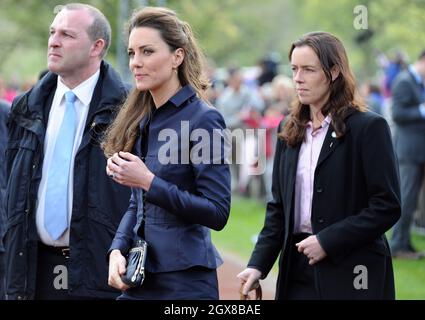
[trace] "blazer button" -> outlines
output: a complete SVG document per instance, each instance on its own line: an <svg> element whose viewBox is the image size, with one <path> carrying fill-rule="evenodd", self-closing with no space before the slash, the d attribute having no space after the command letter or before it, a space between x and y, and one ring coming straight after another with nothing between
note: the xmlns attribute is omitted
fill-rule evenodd
<svg viewBox="0 0 425 320"><path fill-rule="evenodd" d="M323 189L320 185L319 188L318 186L316 190L317 192L318 193L322 193L323 191Z"/></svg>
<svg viewBox="0 0 425 320"><path fill-rule="evenodd" d="M317 220L319 224L322 224L326 221L321 217L319 217Z"/></svg>

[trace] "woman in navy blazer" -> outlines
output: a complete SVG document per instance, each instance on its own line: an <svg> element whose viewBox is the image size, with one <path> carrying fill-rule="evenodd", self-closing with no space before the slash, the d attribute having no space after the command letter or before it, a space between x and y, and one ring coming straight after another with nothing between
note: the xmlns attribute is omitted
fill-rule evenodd
<svg viewBox="0 0 425 320"><path fill-rule="evenodd" d="M221 230L226 224L230 209L230 177L228 165L224 162L224 135L225 123L220 113L206 103L205 92L208 82L203 78L201 54L188 24L179 20L173 11L163 8L151 8L147 7L135 13L130 21L128 51L130 59L129 66L135 78L136 88L130 95L107 134L104 144L105 154L109 157L106 172L118 183L133 188L129 207L121 222L110 249L109 262L109 285L124 291L120 299L218 299L218 286L216 268L223 263L210 238L210 229ZM146 279L140 287L130 288L120 279L126 268L124 256L139 237L145 239L148 245L146 265Z"/></svg>
<svg viewBox="0 0 425 320"><path fill-rule="evenodd" d="M267 276L279 254L279 274L275 299L395 299L391 253L384 233L395 224L400 215L400 192L396 160L388 125L382 117L366 110L361 100L356 97L355 80L348 63L346 52L341 41L329 33L315 32L306 35L293 43L289 55L297 97L290 116L283 126L277 145L274 163L272 188L273 200L268 203L265 223L246 269L238 275L244 295L257 285L259 280Z"/></svg>

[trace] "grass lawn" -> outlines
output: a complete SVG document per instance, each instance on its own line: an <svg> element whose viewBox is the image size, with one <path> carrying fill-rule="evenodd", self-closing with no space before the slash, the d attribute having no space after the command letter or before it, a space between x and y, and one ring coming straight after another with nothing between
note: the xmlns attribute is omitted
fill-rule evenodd
<svg viewBox="0 0 425 320"><path fill-rule="evenodd" d="M410 261L395 259L393 259L393 264L395 276L396 294L396 299L414 299L425 300L425 259L417 261ZM413 235L413 243L416 248L422 251L425 251L425 237L420 235Z"/></svg>
<svg viewBox="0 0 425 320"><path fill-rule="evenodd" d="M232 197L232 207L228 223L224 230L217 232L212 232L213 241L218 248L232 253L239 256L243 261L247 262L255 244L255 237L260 232L264 222L265 210L265 204L254 200ZM397 299L416 299L425 300L425 259L417 261L410 261L393 259L396 285L396 295ZM413 245L422 251L425 251L425 236L413 235ZM273 271L277 274L276 264Z"/></svg>

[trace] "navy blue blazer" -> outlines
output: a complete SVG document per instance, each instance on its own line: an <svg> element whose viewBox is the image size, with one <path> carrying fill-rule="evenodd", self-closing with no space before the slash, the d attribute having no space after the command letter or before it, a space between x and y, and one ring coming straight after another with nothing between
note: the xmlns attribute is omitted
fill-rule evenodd
<svg viewBox="0 0 425 320"><path fill-rule="evenodd" d="M199 129L204 129L212 142L213 130L225 130L225 123L223 117L215 108L209 106L197 97L192 87L186 85L166 103L152 113L149 127L148 146L145 163L155 176L149 191L145 193L145 222L144 233L148 246L146 269L150 272L164 272L184 270L193 266L202 266L213 269L222 264L222 260L211 241L209 229L220 230L225 226L229 216L231 196L229 166L225 163L224 140L222 136L219 146L221 154L218 162L217 149L213 153L213 144L210 145L208 160L197 164L192 161L186 161L190 152L196 150L207 141L199 137L194 141L188 141L189 136L199 133ZM118 248L124 255L137 237L143 214L142 189L133 188L128 210L123 217L112 244L110 251ZM141 158L142 133L136 141L133 152ZM164 163L164 157L175 155L178 151L178 163ZM141 133L147 119L143 119L140 124Z"/></svg>
<svg viewBox="0 0 425 320"><path fill-rule="evenodd" d="M406 161L416 163L425 163L425 118L423 118L419 110L419 105L424 102L423 89L409 70L404 70L395 79L392 89L393 97L392 114L396 129L394 135L394 143L399 162Z"/></svg>

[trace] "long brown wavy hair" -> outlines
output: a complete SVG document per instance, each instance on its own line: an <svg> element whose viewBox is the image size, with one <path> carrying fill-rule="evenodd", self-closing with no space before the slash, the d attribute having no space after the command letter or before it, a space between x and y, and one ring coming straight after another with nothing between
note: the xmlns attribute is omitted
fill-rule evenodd
<svg viewBox="0 0 425 320"><path fill-rule="evenodd" d="M178 68L178 75L181 86L191 85L201 99L207 101L206 93L209 83L203 71L204 63L204 56L197 43L191 28L188 23L180 20L174 11L165 8L153 7L147 7L135 11L128 24L127 33L129 35L133 29L141 27L147 27L156 29L172 51L182 48L185 53L184 59ZM149 115L154 105L152 96L149 91L139 91L136 87L129 95L118 113L116 118L106 132L104 139L101 145L104 151L105 157L110 157L115 153L120 151L131 152L138 134L139 124L142 118Z"/></svg>
<svg viewBox="0 0 425 320"><path fill-rule="evenodd" d="M308 46L313 49L320 61L321 65L326 77L330 84L330 94L328 99L321 111L324 116L331 115L332 121L332 125L338 138L342 137L345 133L346 129L345 120L353 110L366 111L366 106L364 102L357 93L356 87L355 78L350 68L345 48L340 40L331 34L324 32L313 32L305 35L293 43L289 52L289 60L291 61L293 51L297 47ZM303 142L306 133L307 123L311 120L310 109L309 105L303 105L297 97L292 106L292 109L288 119L279 135L287 144L293 147ZM332 77L331 70L335 67L339 70L339 74L333 82Z"/></svg>

